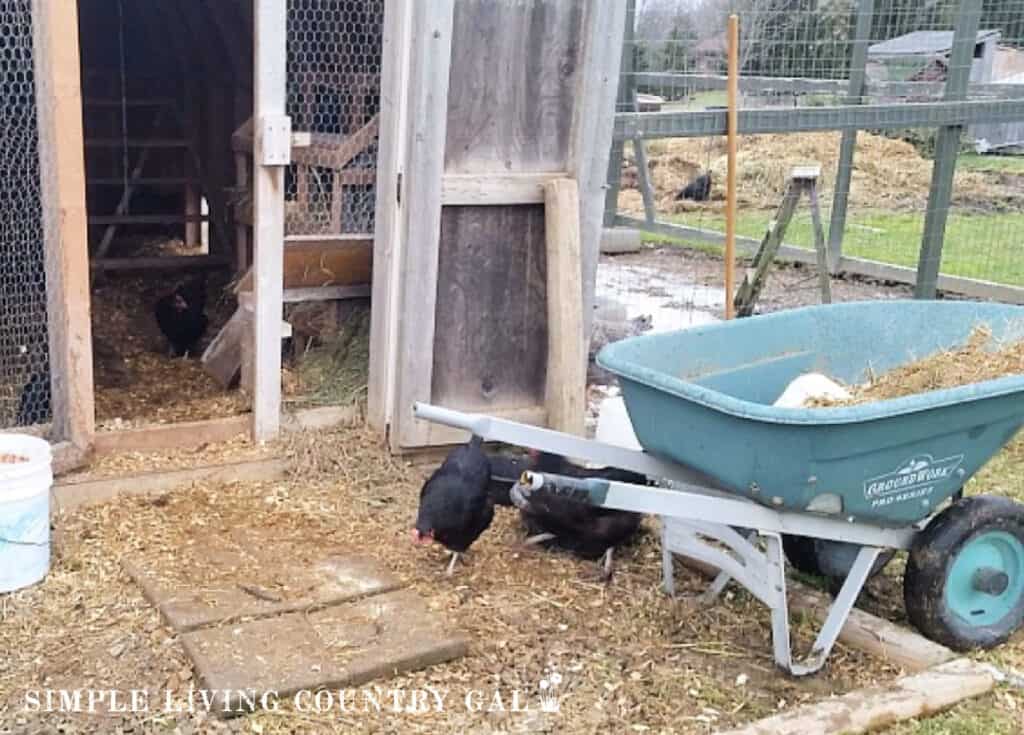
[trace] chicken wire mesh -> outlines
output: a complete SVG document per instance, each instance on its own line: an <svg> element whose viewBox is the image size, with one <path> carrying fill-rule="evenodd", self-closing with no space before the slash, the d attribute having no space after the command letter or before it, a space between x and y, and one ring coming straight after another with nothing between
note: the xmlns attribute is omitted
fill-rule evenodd
<svg viewBox="0 0 1024 735"><path fill-rule="evenodd" d="M46 291L46 267L44 253L42 174L49 169L40 163L37 100L31 0L0 0L0 186L0 429L43 424L51 420Z"/></svg>
<svg viewBox="0 0 1024 735"><path fill-rule="evenodd" d="M312 133L311 146L296 149L286 179L286 234L340 234L373 233L379 109L383 0L288 0L288 110L294 130Z"/></svg>
<svg viewBox="0 0 1024 735"><path fill-rule="evenodd" d="M731 12L740 16L740 109L793 109L794 121L802 109L855 103L872 105L942 100L951 73L953 31L965 13L959 0L920 2L908 0L697 0L636 0L634 22L626 37L618 112L698 112L726 105L726 19ZM739 137L737 234L748 248L759 242L776 213L792 167L810 164L821 166L818 190L826 238L841 246L843 255L917 269L933 187L936 128L859 130L852 162L841 160L842 132L777 133ZM1024 231L1024 122L999 121L968 126L961 137L950 200L934 213L945 216L940 273L1016 286L1024 285L1020 254ZM623 215L650 230L652 220L691 228L677 239L688 246L719 249L724 233L725 137L667 138L622 144L621 168L610 169L606 225ZM1024 95L1024 0L984 0L969 70L969 99L1019 98ZM851 97L850 83L859 10L869 10L864 88ZM815 242L809 208L801 202L784 237L787 244L810 250ZM844 225L831 230L836 182L848 178ZM684 188L702 174L711 174L710 194L706 202L682 197Z"/></svg>

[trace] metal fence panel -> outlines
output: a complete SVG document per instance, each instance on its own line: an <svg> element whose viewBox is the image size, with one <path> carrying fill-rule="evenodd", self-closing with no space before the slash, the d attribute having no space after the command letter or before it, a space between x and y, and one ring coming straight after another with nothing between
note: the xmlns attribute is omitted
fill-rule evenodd
<svg viewBox="0 0 1024 735"><path fill-rule="evenodd" d="M902 275L918 268L926 219L941 226L945 249L928 251L927 265L938 267L942 284L968 277L1006 286L1023 286L1016 265L1024 221L1024 0L986 0L980 7L964 102L947 97L947 81L959 71L953 67L953 31L972 3L951 0L923 3L906 0L704 0L638 0L633 38L625 45L630 61L621 83L636 94L620 95L615 132L625 151L617 194L610 195L606 223L624 217L698 248L720 241L724 230L725 28L729 12L740 17L739 235L759 241L779 202L789 168L803 164L821 165L820 195L825 221L830 222L834 189L840 188L840 206L830 238L852 268L867 258L887 266L860 270ZM950 200L933 194L937 130L963 128L959 145L939 144L956 160ZM860 27L867 30L862 89L850 90L858 15L868 13ZM806 250L813 245L809 213L801 205L786 236L787 243ZM686 184L709 172L713 181L708 202L680 198ZM1024 291L971 287L969 292L1024 301ZM839 155L844 138L853 154Z"/></svg>

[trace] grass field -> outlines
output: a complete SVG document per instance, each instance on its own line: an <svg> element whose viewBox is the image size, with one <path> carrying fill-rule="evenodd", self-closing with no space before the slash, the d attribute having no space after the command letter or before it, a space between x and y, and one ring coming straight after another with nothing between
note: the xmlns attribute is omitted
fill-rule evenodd
<svg viewBox="0 0 1024 735"><path fill-rule="evenodd" d="M972 153L960 153L957 164L959 168L970 170L1024 174L1024 156L1011 156L983 155Z"/></svg>
<svg viewBox="0 0 1024 735"><path fill-rule="evenodd" d="M942 273L1024 286L1024 212L981 214L954 212L949 215L943 252ZM862 211L849 214L843 249L845 255L869 259L916 268L921 242L924 220L923 212L904 212ZM785 243L808 248L814 247L810 215L806 210L799 210L787 228ZM749 210L739 212L737 231L739 235L758 239L762 237L774 212ZM710 230L724 232L724 217L719 213L690 213L666 217L670 221ZM827 230L828 213L822 212Z"/></svg>

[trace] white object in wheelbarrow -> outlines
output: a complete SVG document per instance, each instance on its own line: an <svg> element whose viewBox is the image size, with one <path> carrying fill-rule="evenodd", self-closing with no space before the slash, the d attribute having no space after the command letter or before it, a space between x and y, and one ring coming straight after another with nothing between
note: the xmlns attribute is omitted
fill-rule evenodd
<svg viewBox="0 0 1024 735"><path fill-rule="evenodd" d="M52 455L49 443L36 437L17 434L0 434L0 593L9 592L35 584L47 575L50 565L50 492L53 480L52 471Z"/></svg>
<svg viewBox="0 0 1024 735"><path fill-rule="evenodd" d="M619 396L605 398L600 405L595 436L597 441L625 448L640 451L641 447L636 437L623 398Z"/></svg>
<svg viewBox="0 0 1024 735"><path fill-rule="evenodd" d="M846 400L851 397L848 391L834 381L819 373L806 373L793 380L775 402L774 406L788 408L798 408L803 407L808 399L817 398L836 400Z"/></svg>

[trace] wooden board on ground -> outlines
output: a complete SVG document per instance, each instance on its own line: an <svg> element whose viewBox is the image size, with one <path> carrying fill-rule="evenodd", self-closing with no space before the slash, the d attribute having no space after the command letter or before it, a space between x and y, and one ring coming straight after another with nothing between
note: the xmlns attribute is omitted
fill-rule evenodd
<svg viewBox="0 0 1024 735"><path fill-rule="evenodd" d="M54 512L69 513L84 505L110 501L121 495L149 495L166 492L195 483L260 482L272 481L284 477L287 462L278 458L210 465L160 472L147 473L62 482L54 486Z"/></svg>
<svg viewBox="0 0 1024 735"><path fill-rule="evenodd" d="M839 634L838 640L847 645L896 664L911 671L920 671L955 659L957 655L953 651L924 637L919 634L854 607ZM819 624L823 624L832 601L822 593L816 591L790 578L787 582L790 611L811 615ZM714 578L719 570L711 564L678 554L679 559L687 566L698 571L709 578Z"/></svg>
<svg viewBox="0 0 1024 735"><path fill-rule="evenodd" d="M409 590L398 590L315 611L300 611L278 617L184 633L182 642L206 688L217 691L219 700L214 708L222 717L248 713L248 703L237 699L223 701L224 692L273 691L282 699L294 697L298 692L357 687L374 680L452 660L466 654L467 644L462 637L448 633L427 608L421 597Z"/></svg>
<svg viewBox="0 0 1024 735"><path fill-rule="evenodd" d="M334 605L398 589L401 585L396 578L372 559L355 556L326 556L311 562L282 559L275 555L274 544L264 534L242 529L236 529L225 535L212 536L187 550L189 559L203 561L190 567L190 582L183 584L170 584L161 579L159 571L139 562L124 560L123 566L171 627L180 632L233 622L243 618L265 618L317 606ZM216 582L218 571L236 570L225 583ZM258 575L259 583L247 581L246 571Z"/></svg>
<svg viewBox="0 0 1024 735"><path fill-rule="evenodd" d="M903 720L930 715L954 705L960 701L987 693L995 686L992 674L980 665L967 659L957 659L936 667L877 686L856 690L842 696L803 706L747 725L721 735L831 735L835 733L857 734L877 730Z"/></svg>

